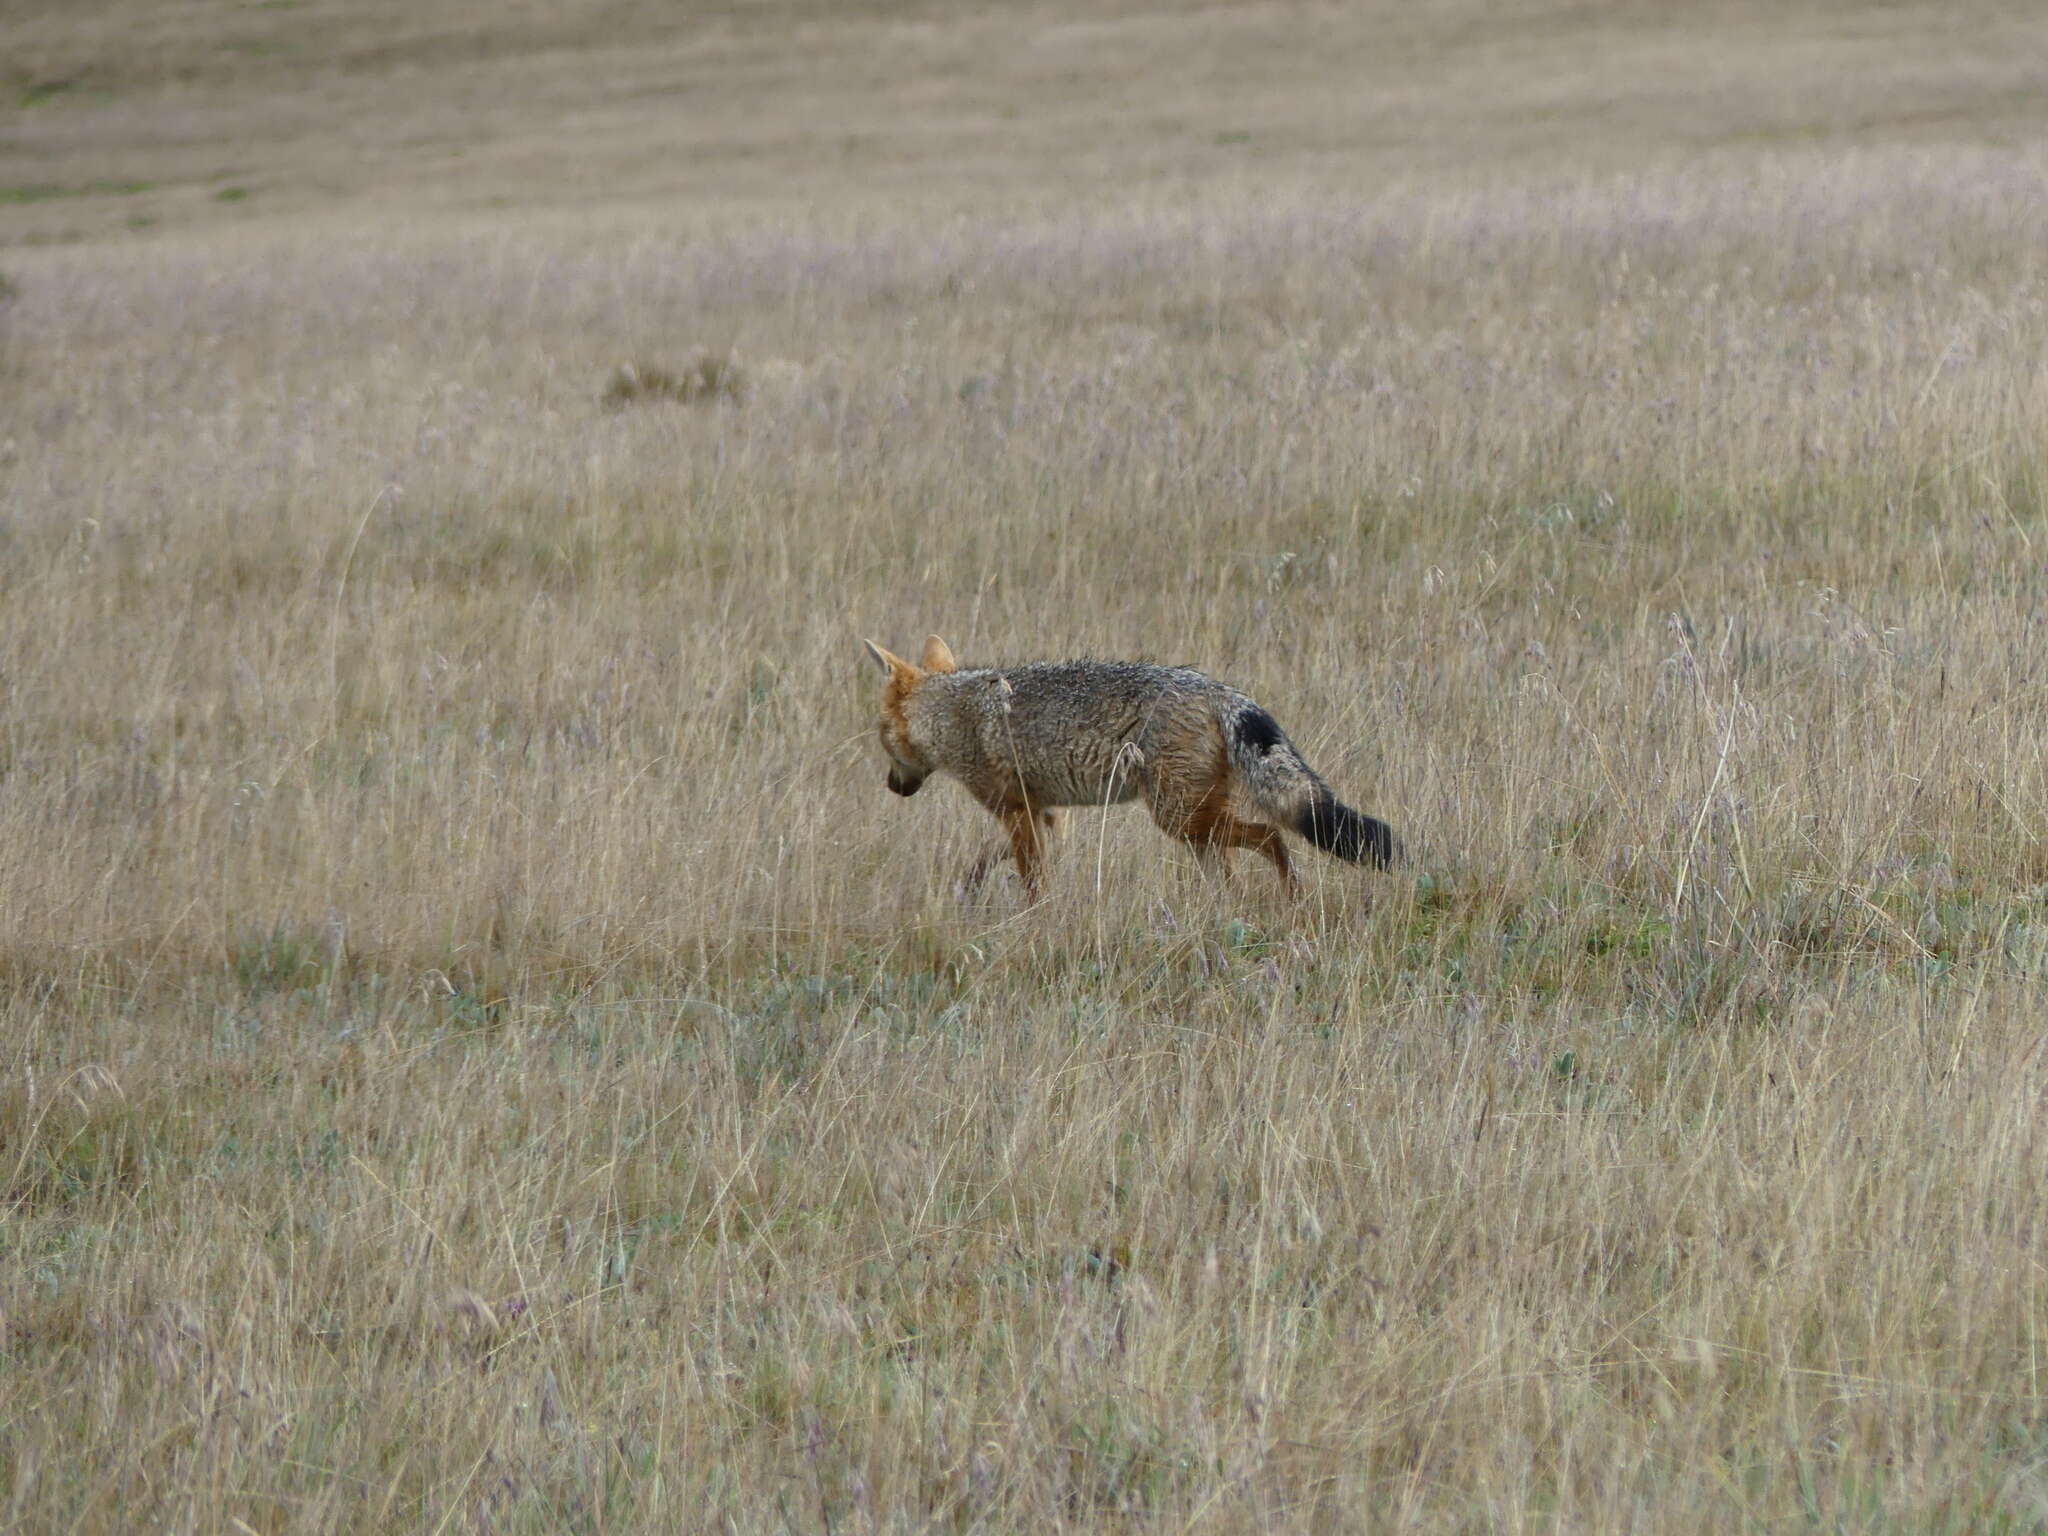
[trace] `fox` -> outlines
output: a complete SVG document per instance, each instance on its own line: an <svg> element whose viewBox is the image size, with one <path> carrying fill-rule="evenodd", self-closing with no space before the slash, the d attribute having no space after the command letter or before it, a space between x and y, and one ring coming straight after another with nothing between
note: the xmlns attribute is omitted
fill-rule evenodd
<svg viewBox="0 0 2048 1536"><path fill-rule="evenodd" d="M1233 848L1253 849L1272 863L1286 894L1298 887L1281 831L1290 831L1338 859L1385 868L1396 862L1400 849L1389 823L1346 806L1310 767L1273 717L1247 695L1190 667L1100 660L1043 661L1016 666L961 668L943 638L930 635L916 664L867 639L863 645L886 676L877 731L888 762L886 787L898 796L913 796L935 772L956 778L999 821L1028 899L1040 897L1056 808L1115 804L1143 799L1160 830L1191 845L1201 860L1221 864ZM968 873L976 884L1003 852L1000 844Z"/></svg>

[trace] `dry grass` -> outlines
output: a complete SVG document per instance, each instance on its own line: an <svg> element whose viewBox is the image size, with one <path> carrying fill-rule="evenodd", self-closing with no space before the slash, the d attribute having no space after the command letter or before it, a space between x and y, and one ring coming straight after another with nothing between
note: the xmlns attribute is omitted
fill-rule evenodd
<svg viewBox="0 0 2048 1536"><path fill-rule="evenodd" d="M2035 107L2007 93L2030 33L1986 10L1960 35L1926 10L1719 11L1714 69L1811 116L1838 98L1792 90L1804 58L1882 59L1901 113L1759 135L1754 103L1681 90L1608 134L1631 60L1677 46L1661 7L1550 15L1540 28L1429 6L1371 51L1348 24L1260 54L1259 11L1202 17L1247 50L1197 106L1160 80L1117 100L1132 131L1062 185L1056 145L1090 93L1021 126L1009 211L946 129L961 80L1017 94L1020 29L1070 45L1050 13L809 22L899 82L899 142L928 151L914 205L884 201L904 162L853 150L814 207L773 186L686 211L378 223L217 210L176 240L51 246L46 201L8 213L0 366L0 1521L19 1530L2012 1529L2048 1526L2041 1021L2048 1004L2048 520L2048 212ZM1089 652L1194 662L1259 696L1354 804L1392 820L1418 858L1390 879L1318 861L1295 909L1254 869L1210 885L1136 815L1078 816L1048 901L960 904L951 878L991 829L950 790L887 796L860 635L907 648L935 628L967 659ZM1287 141L1256 182L1203 159L1238 117L1334 99L1364 57L1423 100L1431 60L1486 100L1445 175L1385 181L1396 148ZM701 410L604 410L618 358L680 358L741 356L748 387ZM817 130L751 96L676 121L739 145L689 174L742 187L748 137ZM455 7L442 13L448 72L562 59ZM111 48L106 101L37 104L118 139L178 94L129 101ZM318 93L285 65L220 75L221 108L257 114ZM1176 25L1134 11L1090 34L1111 59ZM18 21L58 58L87 23L53 9ZM373 54L336 78L374 96L406 74ZM803 70L745 13L721 37ZM80 146L77 185L129 173Z"/></svg>

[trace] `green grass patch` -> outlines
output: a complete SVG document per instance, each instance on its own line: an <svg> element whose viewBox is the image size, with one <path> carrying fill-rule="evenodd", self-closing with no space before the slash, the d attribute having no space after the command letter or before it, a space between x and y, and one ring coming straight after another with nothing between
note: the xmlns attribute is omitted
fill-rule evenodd
<svg viewBox="0 0 2048 1536"><path fill-rule="evenodd" d="M0 186L0 205L25 205L65 199L104 196L130 196L153 190L156 183L135 180L99 179L75 185L41 182Z"/></svg>

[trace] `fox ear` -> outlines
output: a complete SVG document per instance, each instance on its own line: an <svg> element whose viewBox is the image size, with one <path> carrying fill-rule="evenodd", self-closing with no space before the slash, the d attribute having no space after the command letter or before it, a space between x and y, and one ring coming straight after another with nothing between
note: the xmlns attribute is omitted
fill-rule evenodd
<svg viewBox="0 0 2048 1536"><path fill-rule="evenodd" d="M909 663L870 640L864 640L863 643L867 651L875 660L884 673L892 676L915 671Z"/></svg>
<svg viewBox="0 0 2048 1536"><path fill-rule="evenodd" d="M953 672L958 668L953 653L944 641L937 634L931 634L926 640L920 665L926 672Z"/></svg>

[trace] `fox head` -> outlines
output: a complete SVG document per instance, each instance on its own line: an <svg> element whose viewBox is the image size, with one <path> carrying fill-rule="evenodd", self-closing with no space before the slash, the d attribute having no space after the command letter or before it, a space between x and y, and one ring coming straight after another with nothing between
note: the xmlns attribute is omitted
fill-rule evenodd
<svg viewBox="0 0 2048 1536"><path fill-rule="evenodd" d="M916 793L935 766L912 739L908 714L910 698L920 683L931 674L955 671L957 665L947 644L936 635L928 636L920 664L912 664L870 641L864 641L867 650L887 675L879 721L879 735L890 764L886 784L891 791L904 797Z"/></svg>

